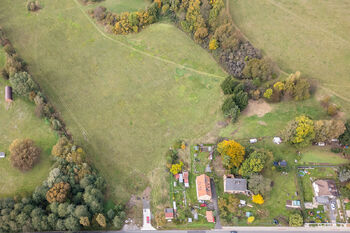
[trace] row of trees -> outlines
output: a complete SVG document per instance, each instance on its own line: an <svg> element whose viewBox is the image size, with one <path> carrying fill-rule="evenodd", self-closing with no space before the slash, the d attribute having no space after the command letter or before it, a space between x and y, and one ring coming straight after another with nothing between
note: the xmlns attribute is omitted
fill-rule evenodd
<svg viewBox="0 0 350 233"><path fill-rule="evenodd" d="M310 86L311 86L308 80L304 78L301 77L301 74L298 70L296 73L292 74L284 81L279 81L275 83L270 87L266 89L263 95L266 100L273 102L279 102L284 97L288 99L292 99L296 101L304 100L310 98Z"/></svg>
<svg viewBox="0 0 350 233"><path fill-rule="evenodd" d="M155 2L149 6L146 10L141 10L134 12L124 12L120 14L116 14L108 11L105 7L99 6L94 9L90 11L91 16L109 27L111 31L112 31L116 34L128 34L132 32L138 32L146 26L151 24L157 21L161 12L162 12L161 7L161 1Z"/></svg>
<svg viewBox="0 0 350 233"><path fill-rule="evenodd" d="M290 143L290 144L302 147L309 145L313 142L322 142L331 141L332 139L336 139L344 133L346 129L343 121L339 120L322 120L314 121L308 117L304 115L296 117L292 122L291 120L283 133L284 140Z"/></svg>
<svg viewBox="0 0 350 233"><path fill-rule="evenodd" d="M78 231L84 229L95 229L104 228L110 225L118 229L122 227L125 216L124 207L119 205L105 212L103 202L104 191L106 186L104 180L97 173L84 159L84 151L65 138L61 138L52 150L56 163L43 184L37 187L31 196L22 198L18 197L0 200L0 232L19 232L42 231L58 230L59 231Z"/></svg>
<svg viewBox="0 0 350 233"><path fill-rule="evenodd" d="M55 130L59 135L63 136L69 136L66 131L63 122L60 118L59 114L55 110L48 100L41 91L39 85L34 81L32 77L28 72L26 67L26 63L17 55L16 51L10 42L7 38L3 30L0 27L0 42L4 47L6 55L6 59L5 68L1 71L2 75L5 79L9 79L12 87L15 94L21 97L27 98L36 104L35 114L40 118L46 118L51 124L51 128Z"/></svg>

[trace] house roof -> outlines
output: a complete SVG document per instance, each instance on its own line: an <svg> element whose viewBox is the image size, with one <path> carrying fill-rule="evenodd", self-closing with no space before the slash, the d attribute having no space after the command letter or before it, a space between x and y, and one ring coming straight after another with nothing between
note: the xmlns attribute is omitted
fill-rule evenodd
<svg viewBox="0 0 350 233"><path fill-rule="evenodd" d="M317 180L313 183L314 193L315 191L315 196L337 196L338 193L337 190L336 186L335 181L331 180Z"/></svg>
<svg viewBox="0 0 350 233"><path fill-rule="evenodd" d="M211 197L212 195L211 190L210 179L207 175L203 174L201 175L196 177L197 194L198 196L199 197L207 195Z"/></svg>
<svg viewBox="0 0 350 233"><path fill-rule="evenodd" d="M212 211L206 211L206 217L208 222L214 222L214 218L213 213Z"/></svg>
<svg viewBox="0 0 350 233"><path fill-rule="evenodd" d="M165 218L173 218L174 217L174 213L173 208L166 208L165 211Z"/></svg>
<svg viewBox="0 0 350 233"><path fill-rule="evenodd" d="M226 177L228 178L224 179L224 182L226 182L225 186L227 191L247 191L247 180L245 179L238 178L234 178Z"/></svg>

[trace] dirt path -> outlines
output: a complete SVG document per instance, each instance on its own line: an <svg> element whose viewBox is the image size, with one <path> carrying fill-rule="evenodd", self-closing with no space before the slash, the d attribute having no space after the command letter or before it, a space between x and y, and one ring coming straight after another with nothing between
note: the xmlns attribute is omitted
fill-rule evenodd
<svg viewBox="0 0 350 233"><path fill-rule="evenodd" d="M98 26L84 10L81 6L79 2L75 0L74 1L79 9L100 34L105 38L114 42L124 47L141 54L145 56L150 57L157 60L180 67L180 68L197 73L203 75L211 77L222 78L226 78L223 76L217 75L194 69L180 64L173 61L156 56L141 50L135 48L127 44L115 39L111 37L101 30Z"/></svg>

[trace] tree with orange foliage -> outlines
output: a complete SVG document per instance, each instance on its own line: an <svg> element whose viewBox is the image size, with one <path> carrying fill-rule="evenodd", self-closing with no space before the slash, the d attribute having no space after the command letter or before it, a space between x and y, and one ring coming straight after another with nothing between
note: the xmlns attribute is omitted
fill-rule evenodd
<svg viewBox="0 0 350 233"><path fill-rule="evenodd" d="M233 167L239 167L242 162L244 159L245 152L245 148L240 144L233 140L224 140L218 144L217 151L221 154L223 161L224 165L229 169Z"/></svg>
<svg viewBox="0 0 350 233"><path fill-rule="evenodd" d="M257 204L262 205L264 202L264 200L261 194L256 194L258 195L253 195L252 197L252 201Z"/></svg>
<svg viewBox="0 0 350 233"><path fill-rule="evenodd" d="M52 188L48 190L46 194L46 198L49 203L57 202L62 203L66 200L70 190L70 185L69 183L59 182L61 183L56 183Z"/></svg>

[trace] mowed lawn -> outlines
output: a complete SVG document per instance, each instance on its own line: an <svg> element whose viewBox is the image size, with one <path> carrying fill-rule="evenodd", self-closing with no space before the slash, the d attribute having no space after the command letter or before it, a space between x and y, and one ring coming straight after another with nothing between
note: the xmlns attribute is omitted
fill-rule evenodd
<svg viewBox="0 0 350 233"><path fill-rule="evenodd" d="M81 7L76 1L64 0L42 0L43 9L36 13L28 13L22 0L3 0L0 6L0 23L18 51L28 64L31 73L60 112L75 140L86 148L92 161L106 179L109 185L108 193L115 201L127 201L131 194L142 191L150 184L160 190L164 179L164 154L177 138L193 139L207 133L221 118L220 110L222 99L219 84L226 75L207 52L193 42L189 37L172 25L159 23L146 28L139 34L120 36L105 34L100 26L96 26L84 13L88 6ZM140 3L140 8L144 7L143 1L135 1Z"/></svg>
<svg viewBox="0 0 350 233"><path fill-rule="evenodd" d="M348 114L350 111L350 93L348 90L350 86L350 80L349 76L350 70L350 2L347 0L339 0L335 1L329 0L324 1L314 0L298 0L294 1L284 0L267 0L263 1L259 0L229 0L230 11L234 21L240 29L256 47L261 49L279 65L281 69L287 72L292 72L299 70L308 77L319 80L321 84L319 90L330 95L335 94L339 97L338 102Z"/></svg>
<svg viewBox="0 0 350 233"><path fill-rule="evenodd" d="M0 159L0 172L1 176L0 183L0 198L11 196L18 194L29 194L34 190L36 186L41 184L43 180L45 180L49 172L52 162L50 155L52 146L56 143L57 139L54 132L50 128L43 120L37 118L34 114L34 104L30 103L16 97L15 100L7 110L7 105L4 100L4 87L9 84L0 77L0 130L1 134L0 139L0 151L6 153L6 158ZM9 159L10 158L8 148L14 139L23 139L25 138L32 139L42 150L40 161L33 169L25 173L21 172L17 169L13 168ZM2 47L0 45L0 68L4 66L5 56Z"/></svg>

